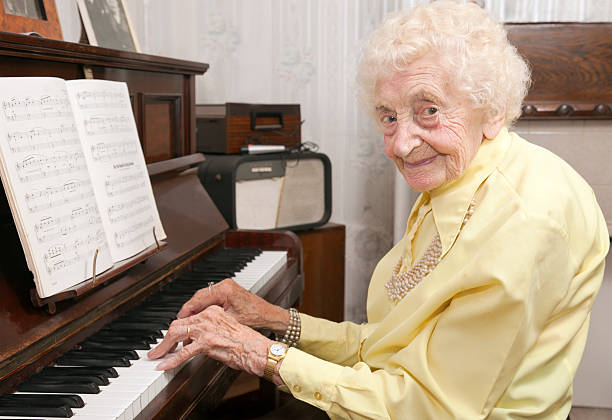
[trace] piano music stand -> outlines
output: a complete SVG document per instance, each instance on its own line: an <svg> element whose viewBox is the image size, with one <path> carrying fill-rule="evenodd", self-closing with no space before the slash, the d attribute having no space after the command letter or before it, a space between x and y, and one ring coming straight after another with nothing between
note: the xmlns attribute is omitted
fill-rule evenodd
<svg viewBox="0 0 612 420"><path fill-rule="evenodd" d="M132 257L117 263L112 267L97 277L95 273L97 250L94 258L92 278L76 285L59 293L42 299L38 294L35 288L30 289L30 297L33 305L40 308L46 306L45 311L51 315L55 314L56 310L56 302L64 300L78 297L98 287L107 283L112 279L117 278L119 274L127 270L137 264L144 261L151 256L159 252L168 245L166 241L158 241L155 232L155 228L152 229L156 244L149 247Z"/></svg>

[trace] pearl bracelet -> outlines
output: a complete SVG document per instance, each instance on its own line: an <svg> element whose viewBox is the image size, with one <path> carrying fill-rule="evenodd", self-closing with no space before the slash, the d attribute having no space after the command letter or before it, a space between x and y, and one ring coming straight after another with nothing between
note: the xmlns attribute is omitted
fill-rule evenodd
<svg viewBox="0 0 612 420"><path fill-rule="evenodd" d="M294 308L290 308L290 317L289 324L285 333L283 337L279 339L277 335L277 340L291 347L295 347L300 339L301 329L301 321L299 316L299 312Z"/></svg>

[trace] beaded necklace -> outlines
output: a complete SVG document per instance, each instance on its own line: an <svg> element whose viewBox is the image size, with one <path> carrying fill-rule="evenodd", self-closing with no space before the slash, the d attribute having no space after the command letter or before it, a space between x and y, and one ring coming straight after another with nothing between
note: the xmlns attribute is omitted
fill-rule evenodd
<svg viewBox="0 0 612 420"><path fill-rule="evenodd" d="M391 277L385 285L388 297L395 305L409 292L420 283L422 279L428 275L440 262L442 251L442 244L439 234L436 234L432 241L419 261L417 261L413 267L401 274L400 271L402 264L402 259L401 255L393 269ZM460 230L464 227L472 215L476 204L475 200L472 200L461 225Z"/></svg>

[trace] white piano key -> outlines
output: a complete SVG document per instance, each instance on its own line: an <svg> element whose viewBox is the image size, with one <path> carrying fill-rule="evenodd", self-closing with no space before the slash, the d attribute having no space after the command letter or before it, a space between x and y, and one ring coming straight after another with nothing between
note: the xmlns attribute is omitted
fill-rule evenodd
<svg viewBox="0 0 612 420"><path fill-rule="evenodd" d="M241 272L235 274L234 279L238 284L254 293L258 292L264 284L286 264L287 260L287 251L262 251L262 253L249 262Z"/></svg>

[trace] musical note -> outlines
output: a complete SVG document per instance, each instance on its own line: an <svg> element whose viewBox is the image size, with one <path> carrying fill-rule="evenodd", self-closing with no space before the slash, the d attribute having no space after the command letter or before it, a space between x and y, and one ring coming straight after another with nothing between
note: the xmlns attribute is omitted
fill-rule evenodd
<svg viewBox="0 0 612 420"><path fill-rule="evenodd" d="M13 97L2 100L2 109L5 119L10 122L15 122L27 120L34 120L54 118L67 117L71 115L69 99L66 95L56 96L45 95L38 97Z"/></svg>
<svg viewBox="0 0 612 420"><path fill-rule="evenodd" d="M123 142L105 143L98 143L91 146L92 157L94 161L107 161L120 156L124 157L126 156L133 155L138 152L137 146L134 142L128 141Z"/></svg>
<svg viewBox="0 0 612 420"><path fill-rule="evenodd" d="M20 153L37 151L78 145L79 141L75 124L69 125L62 125L52 128L47 128L37 127L23 131L16 131L8 132L7 136L10 149L13 153Z"/></svg>
<svg viewBox="0 0 612 420"><path fill-rule="evenodd" d="M39 222L35 224L34 228L37 238L40 243L45 243L76 232L81 231L93 225L102 223L96 207L92 205L87 205L84 207L79 207L72 210L68 213L58 217L54 217L48 216L41 218Z"/></svg>
<svg viewBox="0 0 612 420"><path fill-rule="evenodd" d="M127 107L127 103L124 99L122 92L100 91L79 91L76 96L79 107L86 109Z"/></svg>
<svg viewBox="0 0 612 420"><path fill-rule="evenodd" d="M44 189L31 191L24 194L25 201L28 208L31 213L36 213L40 211L53 209L71 202L75 203L84 200L93 200L94 194L91 184L88 180L81 181L79 180L71 180L61 185L55 186L49 186Z"/></svg>
<svg viewBox="0 0 612 420"><path fill-rule="evenodd" d="M101 252L108 252L108 246L105 240L105 235L103 230L96 230L81 238L75 240L71 243L62 243L53 245L49 247L44 255L45 266L48 274L53 274L68 269L78 263L89 262L89 259L92 258L96 248Z"/></svg>
<svg viewBox="0 0 612 420"><path fill-rule="evenodd" d="M106 194L111 197L122 195L132 191L138 190L146 185L146 180L140 172L125 175L113 176L107 176L105 183Z"/></svg>
<svg viewBox="0 0 612 420"><path fill-rule="evenodd" d="M126 245L142 238L147 235L151 235L151 231L153 227L154 223L154 219L152 215L149 215L148 217L138 223L133 224L128 228L121 231L115 232L114 237L115 244L120 248L126 246Z"/></svg>
<svg viewBox="0 0 612 420"><path fill-rule="evenodd" d="M29 182L48 178L52 178L61 175L67 175L78 172L85 171L87 167L82 151L70 152L65 152L55 152L50 155L30 155L20 161L16 162L16 171L21 182Z"/></svg>
<svg viewBox="0 0 612 420"><path fill-rule="evenodd" d="M130 120L127 116L123 116L115 115L117 116L101 117L95 116L84 120L83 122L87 135L115 134L114 133L128 132L131 128Z"/></svg>

